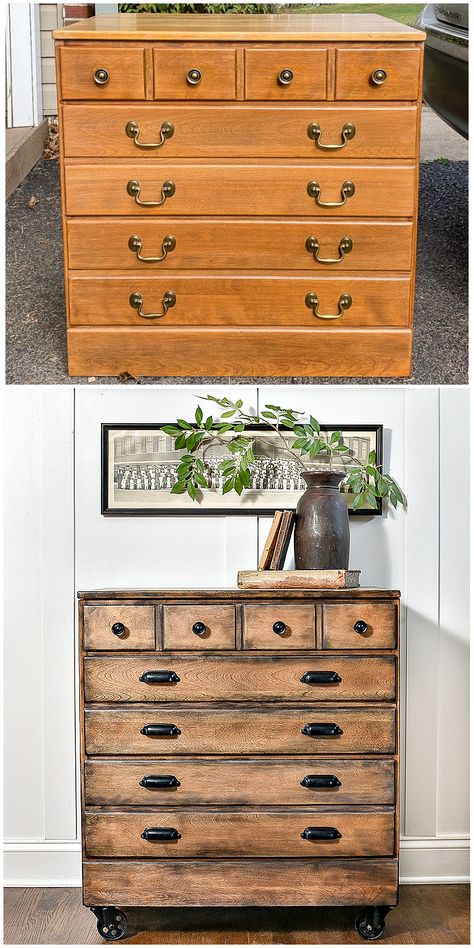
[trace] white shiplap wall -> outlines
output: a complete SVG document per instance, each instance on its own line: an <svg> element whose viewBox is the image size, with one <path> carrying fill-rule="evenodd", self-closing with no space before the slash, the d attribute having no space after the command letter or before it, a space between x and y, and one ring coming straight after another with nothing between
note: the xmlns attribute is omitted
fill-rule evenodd
<svg viewBox="0 0 474 948"><path fill-rule="evenodd" d="M15 457L15 475L7 484L6 787L7 883L12 884L78 884L80 878L75 740L77 730L74 598L76 589L112 586L233 586L238 568L254 568L268 525L268 518L241 517L105 518L100 515L100 422L155 421L193 413L197 394L211 387L66 387L9 387L6 392L8 457ZM385 425L385 460L410 495L408 512L352 521L352 566L362 568L362 583L401 589L404 603L402 630L402 736L406 761L403 794L401 877L407 880L454 881L468 876L468 703L467 506L469 494L467 458L463 458L463 440L467 430L468 394L464 388L308 386L239 387L239 395L252 407L265 400L304 408L326 422L376 422ZM35 773L35 794L31 793L31 773Z"/></svg>

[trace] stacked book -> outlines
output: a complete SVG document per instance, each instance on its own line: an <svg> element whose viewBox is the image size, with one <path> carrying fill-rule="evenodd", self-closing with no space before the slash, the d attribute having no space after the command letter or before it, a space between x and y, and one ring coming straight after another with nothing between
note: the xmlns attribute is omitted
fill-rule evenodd
<svg viewBox="0 0 474 948"><path fill-rule="evenodd" d="M293 511L283 510L285 511L276 511L270 529L258 566L258 570L279 570L283 569L294 525L295 515Z"/></svg>

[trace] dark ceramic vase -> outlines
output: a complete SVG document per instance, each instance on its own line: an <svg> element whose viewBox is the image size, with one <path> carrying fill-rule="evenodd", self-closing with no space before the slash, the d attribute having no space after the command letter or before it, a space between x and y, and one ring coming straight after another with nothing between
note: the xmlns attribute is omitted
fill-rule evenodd
<svg viewBox="0 0 474 948"><path fill-rule="evenodd" d="M339 486L344 476L341 472L326 471L302 472L302 476L308 487L297 504L294 543L296 569L347 569L349 564L350 536L348 510L346 502L339 490Z"/></svg>

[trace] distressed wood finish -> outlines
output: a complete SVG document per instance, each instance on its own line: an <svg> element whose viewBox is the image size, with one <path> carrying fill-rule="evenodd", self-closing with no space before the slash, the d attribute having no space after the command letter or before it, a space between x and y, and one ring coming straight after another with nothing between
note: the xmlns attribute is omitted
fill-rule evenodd
<svg viewBox="0 0 474 948"><path fill-rule="evenodd" d="M269 606L265 605L245 606L243 610L243 638L244 648L298 649L303 648L315 648L315 614L314 607L309 605L292 605L275 603ZM277 622L283 622L286 627L283 634L277 634L272 626Z"/></svg>
<svg viewBox="0 0 474 948"><path fill-rule="evenodd" d="M322 625L323 647L330 649L338 648L349 649L391 649L396 647L398 620L398 608L396 604L377 604L377 606L367 603L362 606L350 604L324 605L322 613ZM359 619L367 624L367 630L361 634L354 630L354 625Z"/></svg>
<svg viewBox="0 0 474 948"><path fill-rule="evenodd" d="M376 15L205 16L127 14L93 18L56 32L65 248L68 365L71 375L200 376L240 376L408 377L411 366L423 33ZM178 301L159 324L183 334L159 339L141 334L144 321L128 306L130 274L149 269L174 276ZM321 297L320 312L331 317L339 309L338 284L328 279L342 273L351 277L341 291L354 297L352 307L334 322L317 319L304 304L307 289L302 279L316 274L322 279L308 291ZM164 259L141 262L127 244L130 236L139 236L144 255ZM146 305L161 314L162 283L158 283ZM304 248L308 236L319 240L318 261ZM361 328L390 329L385 336L360 337ZM194 326L215 327L215 336L191 335ZM164 256L161 243L166 235L174 236L176 246ZM318 328L318 339L299 336L303 327ZM352 251L341 253L341 238L352 239ZM124 331L105 335L102 327L123 327ZM342 326L345 336L326 335ZM101 83L93 74L106 69Z"/></svg>
<svg viewBox="0 0 474 948"><path fill-rule="evenodd" d="M369 656L347 657L338 655L330 658L310 655L304 658L282 655L252 657L245 655L230 657L207 656L184 658L179 655L171 657L154 653L148 657L85 658L84 683L86 702L158 702L162 703L188 701L243 700L302 701L307 702L356 700L395 701L395 662L393 657ZM140 677L147 671L158 668L165 671L174 671L180 680L173 683L147 684L140 681ZM325 672L334 671L341 680L333 683L307 684L300 680L308 671ZM266 647L264 638L259 646L257 637L257 647ZM244 648L249 646L244 636Z"/></svg>
<svg viewBox="0 0 474 948"><path fill-rule="evenodd" d="M225 804L287 806L367 804L395 805L395 783L394 762L390 760L320 758L302 757L237 759L202 758L174 759L157 757L138 761L127 759L90 759L85 761L85 804L91 806L128 806L137 805L208 806ZM153 788L141 786L140 781L149 774L169 774L177 777L180 786ZM339 784L325 787L306 787L301 783L307 775L330 775L338 778Z"/></svg>
<svg viewBox="0 0 474 948"><path fill-rule="evenodd" d="M131 606L115 605L86 605L84 612L84 639L85 647L91 649L123 650L138 649L149 649L155 647L155 610L153 606L145 605L137 605ZM114 634L112 627L116 622L124 625L124 631L119 635Z"/></svg>
<svg viewBox="0 0 474 948"><path fill-rule="evenodd" d="M235 627L236 619L234 606L219 605L215 606L204 603L194 607L187 605L163 606L163 649L187 650L216 649L231 649L235 647ZM194 623L202 623L205 627L205 631L201 634L196 634L193 630Z"/></svg>

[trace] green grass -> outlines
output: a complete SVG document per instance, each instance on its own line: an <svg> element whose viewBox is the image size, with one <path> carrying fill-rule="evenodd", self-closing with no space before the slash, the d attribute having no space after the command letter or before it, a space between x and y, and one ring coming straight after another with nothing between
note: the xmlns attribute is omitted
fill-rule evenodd
<svg viewBox="0 0 474 948"><path fill-rule="evenodd" d="M316 6L312 4L302 4L294 7L295 12L311 12L315 14L334 13L375 13L412 27L425 4L406 3L394 3L390 4L370 3L323 3Z"/></svg>

